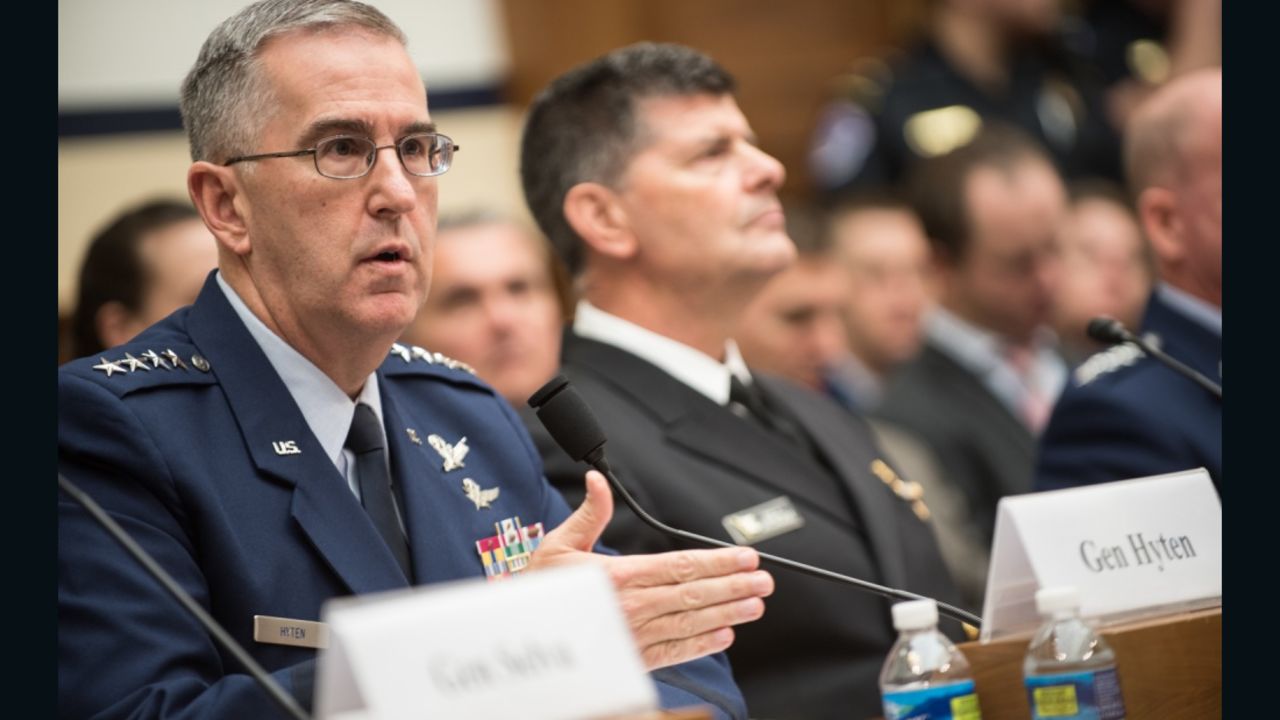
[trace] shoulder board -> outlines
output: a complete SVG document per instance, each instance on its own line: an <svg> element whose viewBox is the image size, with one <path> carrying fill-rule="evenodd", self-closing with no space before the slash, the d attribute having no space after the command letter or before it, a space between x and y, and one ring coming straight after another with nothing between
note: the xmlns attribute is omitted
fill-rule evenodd
<svg viewBox="0 0 1280 720"><path fill-rule="evenodd" d="M166 386L201 384L215 384L217 380L209 361L192 346L184 344L164 345L149 345L142 343L130 343L67 363L60 370L81 377L88 378L122 396L134 391Z"/></svg>
<svg viewBox="0 0 1280 720"><path fill-rule="evenodd" d="M387 357L381 368L384 373L390 375L434 375L454 379L470 380L480 384L473 368L466 363L454 359L437 352L432 352L418 346L393 343Z"/></svg>
<svg viewBox="0 0 1280 720"><path fill-rule="evenodd" d="M1077 385L1084 386L1101 377L1132 365L1145 356L1144 352L1134 344L1126 342L1114 345L1091 356L1075 369L1074 375ZM1142 338L1154 347L1159 347L1159 337L1149 332Z"/></svg>

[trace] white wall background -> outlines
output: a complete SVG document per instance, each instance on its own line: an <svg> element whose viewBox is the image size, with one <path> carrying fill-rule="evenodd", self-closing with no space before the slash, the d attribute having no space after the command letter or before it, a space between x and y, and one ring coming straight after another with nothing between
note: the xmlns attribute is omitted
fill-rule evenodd
<svg viewBox="0 0 1280 720"><path fill-rule="evenodd" d="M178 88L211 28L245 4L236 0L59 0L59 104L62 111L108 110L135 107L173 107L177 106ZM189 162L184 134L180 131L64 138L58 146L58 298L60 314L73 310L76 279L85 248L92 235L120 210L159 194L185 199L185 173ZM428 93L458 88L494 86L505 77L509 55L496 0L373 0L375 4L402 27L409 38L409 49L428 83ZM433 120L463 148L450 172L440 180L441 211L483 207L514 214L525 214L516 168L521 111L504 105L432 112Z"/></svg>
<svg viewBox="0 0 1280 720"><path fill-rule="evenodd" d="M176 106L180 84L208 33L220 22L247 4L240 0L59 0L59 107L64 110L155 104ZM371 0L373 4L399 24L409 38L409 51L431 88L444 89L498 83L506 74L509 58L496 0Z"/></svg>

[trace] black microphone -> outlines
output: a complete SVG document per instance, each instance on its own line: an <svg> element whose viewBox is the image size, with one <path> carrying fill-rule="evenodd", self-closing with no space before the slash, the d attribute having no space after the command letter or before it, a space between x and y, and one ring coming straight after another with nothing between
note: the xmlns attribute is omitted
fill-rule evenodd
<svg viewBox="0 0 1280 720"><path fill-rule="evenodd" d="M1093 339L1109 345L1127 342L1136 346L1145 353L1181 375L1190 379L1203 387L1218 398L1222 400L1222 388L1207 377L1163 352L1158 348L1132 333L1118 320L1103 315L1090 320L1087 326L1087 334Z"/></svg>
<svg viewBox="0 0 1280 720"><path fill-rule="evenodd" d="M122 528L88 495L59 473L58 478L59 487L88 511L93 518L119 543L199 621L216 641L242 664L277 705L296 720L311 720L295 698L283 689L215 619L211 616Z"/></svg>
<svg viewBox="0 0 1280 720"><path fill-rule="evenodd" d="M590 408L563 375L557 375L529 398L529 404L557 444L574 460L586 462L603 474L626 505L645 523L663 533L705 546L725 548L735 548L739 546L668 526L654 518L641 507L612 472L604 456L605 433ZM887 587L756 550L761 559L776 565L816 577L847 584L890 598L905 600L930 599L907 591ZM981 627L981 617L936 600L939 612L975 627Z"/></svg>

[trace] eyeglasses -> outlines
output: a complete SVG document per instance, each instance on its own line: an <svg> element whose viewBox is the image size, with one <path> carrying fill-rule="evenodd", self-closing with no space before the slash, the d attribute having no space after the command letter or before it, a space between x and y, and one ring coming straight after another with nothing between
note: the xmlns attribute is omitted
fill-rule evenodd
<svg viewBox="0 0 1280 720"><path fill-rule="evenodd" d="M320 140L315 147L296 151L269 153L233 157L225 162L224 167L241 162L265 159L312 155L317 172L325 177L336 179L355 179L367 175L375 164L378 151L394 147L402 165L410 175L425 177L441 175L450 168L453 154L461 149L449 137L438 133L420 133L407 136L397 141L394 145L378 146L370 138L357 136L336 136Z"/></svg>

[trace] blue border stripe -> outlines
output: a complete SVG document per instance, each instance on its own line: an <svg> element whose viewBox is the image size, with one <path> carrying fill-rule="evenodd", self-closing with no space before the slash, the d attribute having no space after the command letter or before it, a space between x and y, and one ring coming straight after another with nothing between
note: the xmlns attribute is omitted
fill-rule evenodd
<svg viewBox="0 0 1280 720"><path fill-rule="evenodd" d="M59 111L57 124L59 138L168 131L178 131L182 129L181 116L176 106L160 106L156 107L138 107L123 109L93 109L74 111ZM433 111L488 107L503 104L501 85L464 87L429 92L429 103Z"/></svg>

